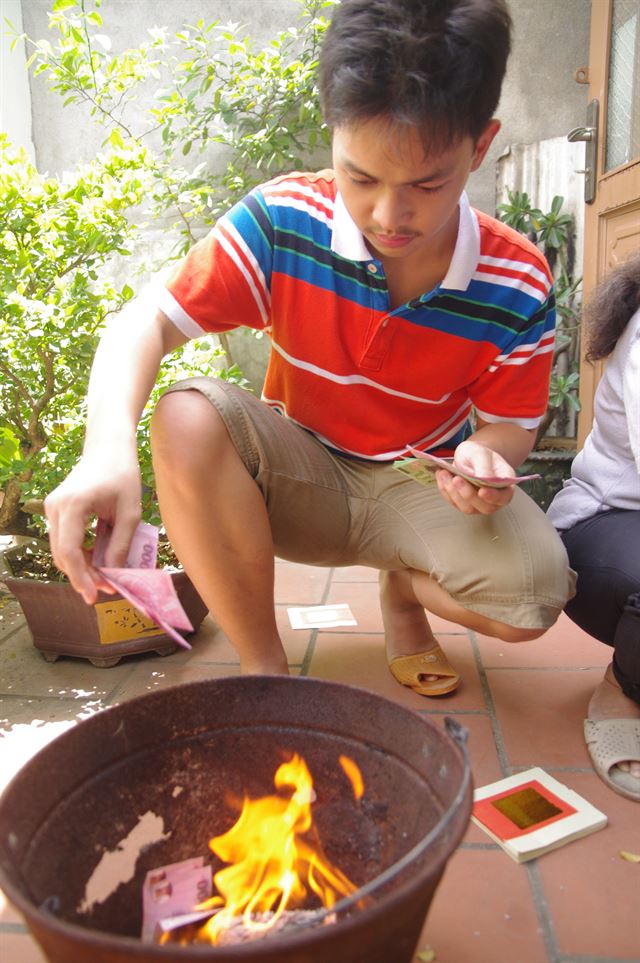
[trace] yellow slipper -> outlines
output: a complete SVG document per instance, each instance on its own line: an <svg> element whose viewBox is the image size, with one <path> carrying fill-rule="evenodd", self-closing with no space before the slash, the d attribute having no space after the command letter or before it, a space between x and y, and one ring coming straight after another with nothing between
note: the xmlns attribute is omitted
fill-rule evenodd
<svg viewBox="0 0 640 963"><path fill-rule="evenodd" d="M389 662L389 669L399 683L411 688L418 694L430 697L440 696L454 691L460 683L460 677L450 664L440 646L437 644L425 652L407 656L400 656L393 659ZM438 676L438 680L428 681L421 677L430 675Z"/></svg>

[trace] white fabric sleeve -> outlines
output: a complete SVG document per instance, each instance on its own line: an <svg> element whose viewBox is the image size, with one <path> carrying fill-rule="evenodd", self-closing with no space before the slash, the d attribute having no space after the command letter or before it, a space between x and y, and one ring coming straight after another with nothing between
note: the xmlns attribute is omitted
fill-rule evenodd
<svg viewBox="0 0 640 963"><path fill-rule="evenodd" d="M631 346L623 376L623 398L627 421L630 445L637 469L640 475L640 326L636 331Z"/></svg>

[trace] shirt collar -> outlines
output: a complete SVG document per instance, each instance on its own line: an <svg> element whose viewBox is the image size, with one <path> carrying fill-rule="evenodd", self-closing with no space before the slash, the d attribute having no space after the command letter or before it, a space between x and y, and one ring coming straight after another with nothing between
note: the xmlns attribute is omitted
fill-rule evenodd
<svg viewBox="0 0 640 963"><path fill-rule="evenodd" d="M480 232L477 216L470 206L466 192L462 192L459 203L459 228L453 255L446 275L440 286L444 289L455 290L466 290L477 268L480 252ZM356 261L371 261L373 257L366 245L364 238L349 214L339 191L336 196L333 215L332 252L346 259Z"/></svg>

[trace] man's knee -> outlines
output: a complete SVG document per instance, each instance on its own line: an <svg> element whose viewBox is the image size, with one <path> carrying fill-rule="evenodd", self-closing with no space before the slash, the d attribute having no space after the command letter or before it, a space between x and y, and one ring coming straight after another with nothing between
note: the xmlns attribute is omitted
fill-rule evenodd
<svg viewBox="0 0 640 963"><path fill-rule="evenodd" d="M547 631L545 628L523 628L512 626L502 623L496 623L497 630L495 636L501 640L508 643L515 643L529 641L538 638Z"/></svg>
<svg viewBox="0 0 640 963"><path fill-rule="evenodd" d="M190 462L219 456L223 447L231 443L222 418L206 398L197 390L181 390L163 395L153 413L150 424L152 450L154 465L170 464L174 471Z"/></svg>

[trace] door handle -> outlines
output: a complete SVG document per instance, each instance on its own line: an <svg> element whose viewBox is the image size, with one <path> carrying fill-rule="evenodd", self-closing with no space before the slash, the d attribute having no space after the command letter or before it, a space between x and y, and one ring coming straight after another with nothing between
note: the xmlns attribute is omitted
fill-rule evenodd
<svg viewBox="0 0 640 963"><path fill-rule="evenodd" d="M595 99L588 104L586 125L573 128L567 135L567 139L571 142L585 142L585 168L575 173L585 173L584 196L585 203L590 204L594 202L596 191L597 157L598 149L598 127L599 101Z"/></svg>
<svg viewBox="0 0 640 963"><path fill-rule="evenodd" d="M572 129L567 135L568 141L573 142L583 141L587 142L592 141L596 132L595 128L591 127L578 126Z"/></svg>

